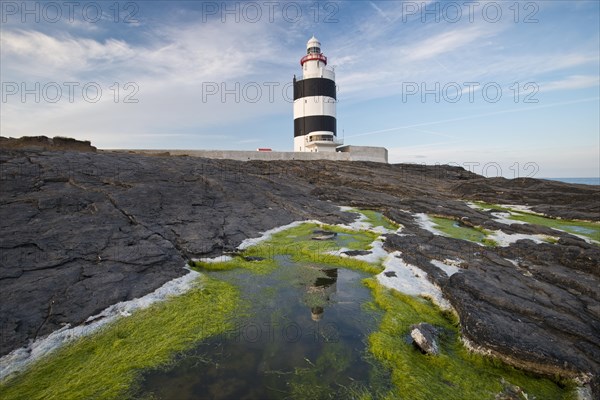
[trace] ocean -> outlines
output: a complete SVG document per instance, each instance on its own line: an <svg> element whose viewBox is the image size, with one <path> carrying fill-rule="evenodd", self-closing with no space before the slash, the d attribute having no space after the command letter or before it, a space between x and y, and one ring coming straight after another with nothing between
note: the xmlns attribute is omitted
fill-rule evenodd
<svg viewBox="0 0 600 400"><path fill-rule="evenodd" d="M592 185L600 185L600 177L590 177L586 178L542 178L540 179L544 179L564 182L567 183L581 184Z"/></svg>

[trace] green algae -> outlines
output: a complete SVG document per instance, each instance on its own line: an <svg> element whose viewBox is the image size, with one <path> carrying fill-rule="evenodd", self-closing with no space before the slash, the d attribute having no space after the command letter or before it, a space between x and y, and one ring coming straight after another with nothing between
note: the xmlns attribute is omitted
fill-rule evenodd
<svg viewBox="0 0 600 400"><path fill-rule="evenodd" d="M382 227L388 230L396 231L401 225L391 220L383 215L382 213L372 210L357 209L352 211L362 214L366 217L365 222L369 223L374 227Z"/></svg>
<svg viewBox="0 0 600 400"><path fill-rule="evenodd" d="M335 379L335 376L346 371L350 366L353 355L348 347L342 346L337 343L330 343L321 353L317 359L313 362L306 358L306 367L296 367L290 383L290 394L291 398L306 399L320 399L332 394L329 385L323 385L323 382L329 382ZM335 395L340 396L341 392Z"/></svg>
<svg viewBox="0 0 600 400"><path fill-rule="evenodd" d="M487 236L489 232L481 228L476 228L463 225L459 222L453 219L433 216L428 216L434 224L436 229L448 236L454 238L469 241L476 243L480 243L487 246L495 246L498 244L493 240L488 238Z"/></svg>
<svg viewBox="0 0 600 400"><path fill-rule="evenodd" d="M600 223L596 222L564 219L553 218L523 211L513 209L509 207L481 202L472 202L478 207L482 209L488 209L510 213L509 219L524 222L530 224L543 226L588 238L600 243Z"/></svg>
<svg viewBox="0 0 600 400"><path fill-rule="evenodd" d="M525 222L529 224L540 225L577 235L584 236L597 242L600 242L600 223L581 221L559 219L555 219L531 214L513 212L509 218L518 221Z"/></svg>
<svg viewBox="0 0 600 400"><path fill-rule="evenodd" d="M402 294L384 287L371 278L364 281L373 291L375 306L382 308L385 312L379 331L369 335L369 350L392 371L392 381L395 387L394 398L411 400L448 399L493 399L509 385L517 385L532 399L573 399L573 388L563 388L550 379L535 376L509 366L495 359L470 352L462 345L458 331L458 322L456 316L451 313L442 313L429 301ZM422 322L430 323L442 331L440 339L440 354L436 356L423 355L409 342L410 326Z"/></svg>
<svg viewBox="0 0 600 400"><path fill-rule="evenodd" d="M289 399L354 399L358 400L377 399L393 399L393 392L390 388L389 374L373 356L369 354L361 355L371 366L368 388L364 383L355 382L345 385L338 383L335 388L322 383L330 381L340 381L335 377L344 376L351 367L352 360L355 356L348 347L342 346L337 343L332 343L325 347L317 359L313 361L306 359L306 365L295 369L289 384L290 388Z"/></svg>
<svg viewBox="0 0 600 400"><path fill-rule="evenodd" d="M262 242L247 249L231 260L223 262L210 262L196 261L190 262L190 266L199 270L227 270L239 268L247 269L255 273L264 274L272 272L278 265L277 257L286 256L296 262L300 261L326 265L332 265L355 269L374 274L381 272L383 268L379 265L375 265L351 258L339 256L339 251L343 248L354 250L369 250L373 242L380 235L369 231L354 231L334 225L320 225L312 223L306 223L272 235L268 241ZM315 230L326 230L338 234L333 240L313 240ZM258 261L247 261L244 257L259 257L265 259Z"/></svg>
<svg viewBox="0 0 600 400"><path fill-rule="evenodd" d="M242 311L237 288L232 285L205 277L200 277L196 287L184 294L135 312L129 317L120 319L101 329L98 333L78 339L36 363L24 372L3 382L0 386L0 396L3 400L16 399L88 399L92 398L113 399L129 398L143 370L172 362L176 354L189 348L202 339L224 332L233 327L232 318Z"/></svg>

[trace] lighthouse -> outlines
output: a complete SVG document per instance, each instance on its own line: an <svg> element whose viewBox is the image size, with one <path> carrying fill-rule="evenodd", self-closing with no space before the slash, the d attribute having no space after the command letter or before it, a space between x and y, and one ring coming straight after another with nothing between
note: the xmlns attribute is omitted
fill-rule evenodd
<svg viewBox="0 0 600 400"><path fill-rule="evenodd" d="M293 81L294 103L293 107L294 121L294 152L334 152L341 143L337 138L336 131L336 95L335 74L333 70L327 67L327 59L321 51L321 43L313 36L307 43L307 54L301 58L300 63L302 70L302 79L297 80L295 76Z"/></svg>

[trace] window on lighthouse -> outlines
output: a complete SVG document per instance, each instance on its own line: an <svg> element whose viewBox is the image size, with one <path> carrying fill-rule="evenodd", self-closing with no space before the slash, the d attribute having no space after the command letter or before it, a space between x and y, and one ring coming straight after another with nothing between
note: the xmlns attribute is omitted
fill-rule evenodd
<svg viewBox="0 0 600 400"><path fill-rule="evenodd" d="M320 48L318 47L312 47L308 49L307 50L307 54L316 53L320 53Z"/></svg>

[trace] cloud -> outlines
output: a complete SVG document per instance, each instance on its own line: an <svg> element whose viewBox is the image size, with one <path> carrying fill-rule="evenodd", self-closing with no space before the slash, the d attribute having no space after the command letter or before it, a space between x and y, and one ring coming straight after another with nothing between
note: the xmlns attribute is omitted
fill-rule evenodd
<svg viewBox="0 0 600 400"><path fill-rule="evenodd" d="M440 33L417 43L403 50L407 61L419 61L431 59L447 53L456 51L474 42L479 41L484 37L491 34L491 32L487 32L476 25L466 27L462 28Z"/></svg>
<svg viewBox="0 0 600 400"><path fill-rule="evenodd" d="M260 132L266 147L284 146L291 142L292 109L281 88L300 72L298 60L304 54L306 41L313 33L321 40L331 65L335 65L339 95L339 126L358 133L351 140L367 144L409 149L397 154L419 162L442 159L443 154L435 151L457 151L455 158L474 159L472 143L457 144L457 140L487 125L489 116L508 114L506 130L512 132L511 120L525 116L516 112L537 109L515 105L459 104L454 108L441 104L407 104L399 108L403 82L424 83L428 88L456 81L465 95L467 81L484 83L495 82L508 89L515 82L538 82L541 91L571 90L598 86L597 25L574 24L575 19L562 20L566 6L540 4L544 13L539 24L515 24L510 13L497 25L482 20L479 12L471 23L465 12L458 23L422 21L418 11L407 16L405 2L373 2L368 4L359 2L336 2L338 23L321 23L328 11L320 8L319 23L314 22L314 9L306 2L304 18L296 24L282 20L281 5L272 24L265 9L260 23L222 23L220 16L202 22L198 8L184 2L166 7L149 1L139 27L108 23L59 25L17 24L2 26L1 48L3 81L98 82L104 91L101 101L92 104L81 100L53 104L13 101L2 104L1 134L14 136L38 134L63 135L91 140L100 147L127 147L250 148ZM257 104L231 94L222 102L220 92L203 102L203 83L225 84L227 88L257 82L267 94L264 82L277 82L275 101L268 102L265 95ZM550 108L545 115L567 124L572 119L565 102L536 105ZM139 88L137 104L123 104L124 84L135 81ZM598 114L587 114L580 120L587 125L576 134L584 140L597 132L587 132ZM532 119L531 141L544 141L547 135L533 127L542 112ZM118 82L121 101L114 103L112 85ZM518 144L503 150L513 154ZM483 155L485 145L475 149ZM597 103L597 98L580 100ZM593 14L584 10L578 16Z"/></svg>
<svg viewBox="0 0 600 400"><path fill-rule="evenodd" d="M222 139L225 135L219 134L214 137L201 136L217 127L279 113L291 112L291 105L285 101L284 84L291 79L291 74L279 75L273 72L279 63L286 63L286 51L277 52L279 30L264 24L230 24L225 31L221 23L202 23L195 21L187 24L155 26L146 41L134 44L121 39L90 39L59 32L51 34L31 30L15 29L3 31L2 42L3 81L25 83L29 89L39 82L41 87L50 82L56 82L63 88L63 99L55 104L44 100L38 103L29 95L23 103L19 95L12 96L3 105L2 134L12 136L44 134L90 139L100 146L118 147L118 142L135 142L135 137L147 144L160 142L167 132L180 133L179 140L194 139ZM90 81L101 88L102 96L98 102L93 103L81 98L81 87ZM210 84L237 92L222 99L221 92L205 100L203 94L204 84ZM263 90L259 102L248 101L242 89L246 84L257 85ZM69 103L64 82L78 82L74 101ZM133 91L124 87L131 82L139 89L134 97L137 103L126 104L122 100ZM269 89L263 82L275 82L274 97L270 100Z"/></svg>
<svg viewBox="0 0 600 400"><path fill-rule="evenodd" d="M539 84L540 91L567 90L572 90L593 87L600 86L600 77L592 75L571 75L561 80L547 82Z"/></svg>
<svg viewBox="0 0 600 400"><path fill-rule="evenodd" d="M46 77L54 81L59 77L66 77L71 78L83 72L92 70L97 73L107 69L114 69L116 65L132 58L136 52L125 42L121 40L110 39L100 42L92 39L76 38L69 35L52 36L33 30L5 30L1 39L2 51L5 67L12 71L12 75L21 74L28 79ZM4 80L10 80L12 76L4 76Z"/></svg>
<svg viewBox="0 0 600 400"><path fill-rule="evenodd" d="M373 2L371 1L369 1L369 5L374 9L376 10L378 14L386 20L386 21L391 22L391 18L379 7Z"/></svg>

